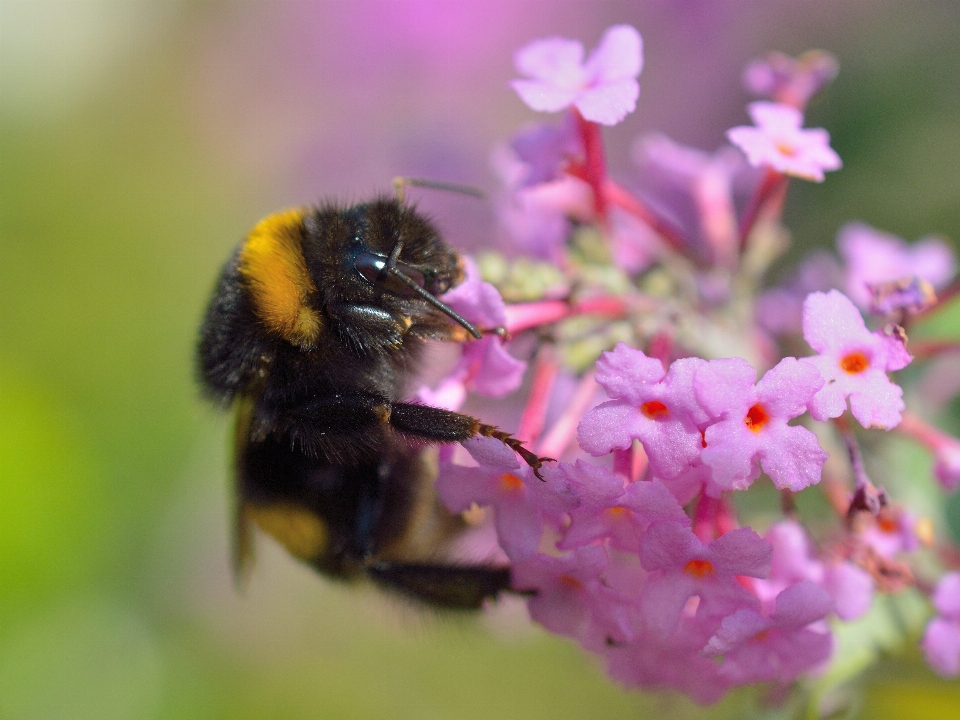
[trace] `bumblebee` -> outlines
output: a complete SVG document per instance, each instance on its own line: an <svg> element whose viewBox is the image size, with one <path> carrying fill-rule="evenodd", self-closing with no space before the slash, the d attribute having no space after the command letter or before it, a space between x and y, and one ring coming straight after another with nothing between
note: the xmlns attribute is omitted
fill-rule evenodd
<svg viewBox="0 0 960 720"><path fill-rule="evenodd" d="M508 434L467 415L402 400L427 340L466 342L482 336L481 332L437 298L464 278L461 261L424 216L401 200L386 197L346 208L332 205L278 212L257 224L224 266L199 334L199 370L205 393L223 405L236 407L235 465L237 502L235 566L242 575L251 557L253 525L275 538L293 555L327 576L342 579L369 578L379 585L437 607L476 608L510 586L509 568L451 562L442 553L465 527L464 521L441 506L432 487L436 468L425 448L430 444L457 442L483 434L506 443L537 471L543 461Z"/></svg>

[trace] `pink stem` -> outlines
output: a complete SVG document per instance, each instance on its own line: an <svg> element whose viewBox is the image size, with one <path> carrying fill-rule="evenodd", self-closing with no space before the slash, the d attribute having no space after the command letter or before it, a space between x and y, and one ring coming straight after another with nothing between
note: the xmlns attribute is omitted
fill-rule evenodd
<svg viewBox="0 0 960 720"><path fill-rule="evenodd" d="M632 480L633 452L633 447L626 449L615 449L613 452L613 472L618 475L629 481Z"/></svg>
<svg viewBox="0 0 960 720"><path fill-rule="evenodd" d="M895 432L909 437L932 451L937 451L943 445L953 439L950 435L940 430L909 411L902 413L901 423L895 428Z"/></svg>
<svg viewBox="0 0 960 720"><path fill-rule="evenodd" d="M630 477L631 481L636 481L645 476L649 463L649 459L645 450L641 444L635 443L633 447L631 472Z"/></svg>
<svg viewBox="0 0 960 720"><path fill-rule="evenodd" d="M546 434L542 436L536 450L538 454L550 457L559 458L574 439L576 435L577 428L584 413L592 406L599 386L595 381L593 372L588 372L581 380L568 406Z"/></svg>
<svg viewBox="0 0 960 720"><path fill-rule="evenodd" d="M717 501L705 494L701 494L694 509L693 530L694 534L704 543L712 542L715 538L715 527L714 518L717 511Z"/></svg>
<svg viewBox="0 0 960 720"><path fill-rule="evenodd" d="M956 341L942 340L921 340L911 342L909 349L914 358L919 360L932 358L942 354L954 352L960 352L960 342Z"/></svg>
<svg viewBox="0 0 960 720"><path fill-rule="evenodd" d="M718 537L730 531L739 527L736 517L735 509L726 496L722 496L717 501L718 507L714 519L714 525L716 533Z"/></svg>
<svg viewBox="0 0 960 720"><path fill-rule="evenodd" d="M597 123L587 121L574 107L572 111L577 124L583 143L585 155L584 162L584 178L593 190L595 210L598 217L605 223L607 215L607 199L603 189L607 176L604 150L600 127Z"/></svg>
<svg viewBox="0 0 960 720"><path fill-rule="evenodd" d="M551 395L559 370L559 364L551 347L545 347L538 353L532 387L525 406L516 435L521 440L528 443L533 443L541 434L544 428L547 409Z"/></svg>
<svg viewBox="0 0 960 720"><path fill-rule="evenodd" d="M603 190L610 204L616 206L635 217L655 231L671 249L689 258L689 248L678 230L655 214L643 202L614 181L609 179L604 183Z"/></svg>
<svg viewBox="0 0 960 720"><path fill-rule="evenodd" d="M562 300L550 300L506 305L506 328L509 334L516 334L526 330L560 321L578 315L596 315L613 319L625 317L627 304L620 298L603 296L604 297L589 298L573 304Z"/></svg>
<svg viewBox="0 0 960 720"><path fill-rule="evenodd" d="M748 238L755 224L765 209L769 208L773 209L777 203L782 204L788 182L788 177L770 168L767 168L747 206L741 219L740 230L740 236L741 252L745 249Z"/></svg>

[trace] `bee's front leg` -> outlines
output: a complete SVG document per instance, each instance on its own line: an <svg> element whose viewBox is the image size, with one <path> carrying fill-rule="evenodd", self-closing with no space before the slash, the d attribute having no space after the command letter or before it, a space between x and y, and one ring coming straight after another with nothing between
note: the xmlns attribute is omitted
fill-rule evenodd
<svg viewBox="0 0 960 720"><path fill-rule="evenodd" d="M423 405L404 403L392 403L389 423L396 429L405 434L436 442L458 442L479 436L490 437L500 441L516 452L533 470L537 477L542 479L540 472L543 463L553 461L552 458L540 457L525 447L521 441L491 425L486 424L471 416L443 409Z"/></svg>

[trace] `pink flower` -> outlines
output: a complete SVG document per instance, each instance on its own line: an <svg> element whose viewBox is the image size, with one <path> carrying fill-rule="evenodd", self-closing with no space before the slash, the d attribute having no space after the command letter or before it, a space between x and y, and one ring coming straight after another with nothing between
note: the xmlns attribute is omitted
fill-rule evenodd
<svg viewBox="0 0 960 720"><path fill-rule="evenodd" d="M900 333L868 332L859 312L849 299L837 290L826 293L811 293L804 304L803 323L804 338L819 355L803 359L822 373L825 383L810 403L810 414L819 421L840 416L846 410L846 398L850 397L850 410L864 427L892 428L900 422L904 407L901 388L890 381L886 373L901 369L911 362Z"/></svg>
<svg viewBox="0 0 960 720"><path fill-rule="evenodd" d="M593 455L603 455L615 449L628 449L635 438L642 443L650 461L650 472L657 477L674 478L684 471L699 456L702 440L696 421L707 421L707 415L697 406L693 392L694 371L705 361L694 358L677 360L666 373L661 362L621 343L611 352L607 352L598 360L596 379L612 399L589 411L584 417L578 429L578 440L582 448Z"/></svg>
<svg viewBox="0 0 960 720"><path fill-rule="evenodd" d="M939 674L944 677L955 677L960 675L960 572L953 572L943 576L937 586L932 599L937 614L928 625L921 644L927 663Z"/></svg>
<svg viewBox="0 0 960 720"><path fill-rule="evenodd" d="M712 483L722 489L745 489L760 475L760 462L777 487L797 491L819 482L822 467L828 456L820 447L814 435L804 428L788 425L788 421L806 412L807 405L824 383L814 368L793 358L785 358L755 385L756 372L744 359L732 358L708 362L697 370L695 386L697 397L703 407L720 420L707 428L705 434L706 447L701 452L701 460L712 469Z"/></svg>
<svg viewBox="0 0 960 720"><path fill-rule="evenodd" d="M748 104L748 110L756 126L739 126L727 130L727 138L746 154L749 162L755 166L768 166L781 173L819 182L824 181L824 171L838 170L842 165L841 159L829 145L829 133L821 128L802 130L803 114L795 108L787 105L760 101Z"/></svg>
<svg viewBox="0 0 960 720"><path fill-rule="evenodd" d="M956 271L956 261L952 251L943 241L936 238L927 238L910 245L900 238L880 231L862 223L850 223L841 228L836 239L839 251L846 265L846 293L860 308L867 309L873 300L872 286L905 278L916 277L928 282L935 288L940 288L950 280Z"/></svg>
<svg viewBox="0 0 960 720"><path fill-rule="evenodd" d="M642 40L636 29L628 25L616 25L606 31L599 45L583 63L584 48L581 42L557 38L535 41L520 50L515 57L515 64L519 72L531 78L512 81L511 85L527 105L536 111L555 112L573 105L586 120L607 125L615 125L635 108L640 89L636 79L642 69Z"/></svg>
<svg viewBox="0 0 960 720"><path fill-rule="evenodd" d="M776 609L768 618L752 609L743 609L723 619L720 628L707 644L704 654L724 657L720 672L736 684L776 680L784 683L793 681L801 673L811 669L829 658L833 643L829 631L818 631L808 627L813 623L824 618L832 607L832 600L824 590L812 582L802 581L783 590L776 598Z"/></svg>

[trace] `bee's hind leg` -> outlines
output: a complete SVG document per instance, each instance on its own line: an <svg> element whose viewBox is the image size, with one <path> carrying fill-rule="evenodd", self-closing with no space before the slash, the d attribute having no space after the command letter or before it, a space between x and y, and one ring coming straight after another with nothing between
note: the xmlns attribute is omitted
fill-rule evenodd
<svg viewBox="0 0 960 720"><path fill-rule="evenodd" d="M439 608L468 610L479 609L487 598L494 598L501 592L510 589L510 567L475 565L456 565L387 561L373 561L367 568L367 572L372 579L386 588Z"/></svg>
<svg viewBox="0 0 960 720"><path fill-rule="evenodd" d="M390 424L402 433L435 442L460 442L480 435L498 440L514 450L533 470L540 479L540 469L544 462L552 461L552 458L540 457L526 448L521 441L491 425L486 424L471 416L442 409L423 405L404 403L393 403L391 409Z"/></svg>

